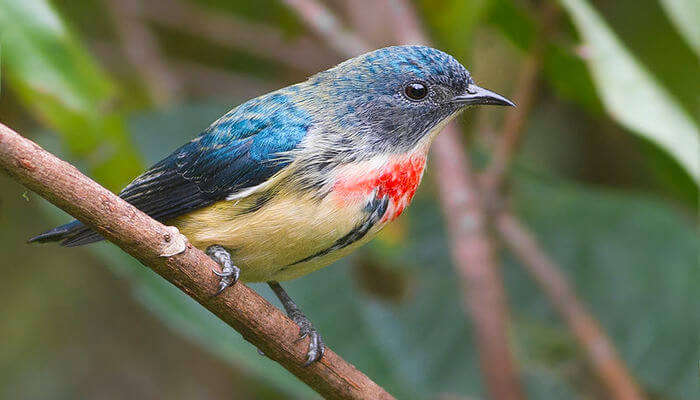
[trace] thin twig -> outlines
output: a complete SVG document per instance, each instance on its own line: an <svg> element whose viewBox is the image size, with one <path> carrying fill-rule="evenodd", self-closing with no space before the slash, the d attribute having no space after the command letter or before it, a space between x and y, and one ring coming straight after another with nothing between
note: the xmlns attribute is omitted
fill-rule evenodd
<svg viewBox="0 0 700 400"><path fill-rule="evenodd" d="M180 289L236 330L247 340L326 398L331 399L392 399L394 398L353 366L327 348L321 361L303 368L309 339L298 341L299 327L263 298L242 283L237 283L218 296L213 296L217 288L217 277L211 272L219 266L201 251L187 244L183 252L172 256L163 256L169 248L183 236L151 218L82 174L76 168L52 155L33 142L0 123L0 167L25 186L85 223Z"/></svg>
<svg viewBox="0 0 700 400"><path fill-rule="evenodd" d="M542 64L541 53L533 52L527 54L520 67L520 73L513 98L518 107L507 111L502 127L498 135L489 165L482 174L481 181L486 197L491 198L498 195L506 172L514 155L515 150L522 136L522 132L534 101L537 81Z"/></svg>
<svg viewBox="0 0 700 400"><path fill-rule="evenodd" d="M514 99L518 107L508 110L500 133L493 151L491 161L482 176L481 182L487 198L492 201L498 196L506 173L522 136L523 128L529 115L535 99L538 77L543 64L544 53L546 46L546 39L555 27L560 8L552 2L544 2L538 19L539 27L534 43L520 67L520 73L516 87Z"/></svg>
<svg viewBox="0 0 700 400"><path fill-rule="evenodd" d="M212 42L222 46L244 50L251 54L276 61L293 68L306 72L316 72L320 66L331 66L337 62L338 55L308 36L304 36L288 38L279 30L270 26L256 23L239 18L233 15L223 15L192 3L179 0L171 0L167 2L151 1L142 4L144 15L156 23L193 35L202 37Z"/></svg>
<svg viewBox="0 0 700 400"><path fill-rule="evenodd" d="M578 298L561 269L541 248L535 240L533 234L519 222L517 218L508 212L502 212L496 217L495 225L505 243L522 262L527 271L531 274L559 313L566 321L569 327L583 347L593 369L610 393L611 399L624 400L640 400L644 397L617 353L614 346L597 321Z"/></svg>
<svg viewBox="0 0 700 400"><path fill-rule="evenodd" d="M347 57L353 57L368 51L371 47L360 38L353 33L346 30L336 16L322 4L315 0L283 0L288 7L296 12L303 21L320 37L334 49Z"/></svg>
<svg viewBox="0 0 700 400"><path fill-rule="evenodd" d="M111 11L113 20L121 42L123 51L132 66L139 72L152 100L157 104L166 104L176 100L180 92L181 88L178 80L165 63L160 51L156 38L142 19L142 2L138 0L106 0L105 2Z"/></svg>
<svg viewBox="0 0 700 400"><path fill-rule="evenodd" d="M386 0L360 1L351 1L346 1L336 2L340 8L339 13L346 16L347 25L354 32L373 47L383 47L392 45L396 42L392 24L386 22L391 20L388 8L386 4Z"/></svg>
<svg viewBox="0 0 700 400"><path fill-rule="evenodd" d="M492 243L485 230L485 212L475 189L478 184L471 173L469 163L463 153L458 131L451 125L446 128L433 146L433 151L437 172L438 184L451 238L452 255L460 275L467 307L475 324L481 363L491 397L495 399L523 399L522 390L510 350L507 335L508 312L499 269L494 257ZM328 40L329 44L347 56L353 56L369 49L359 37L352 37L350 49L342 43L350 34L342 28L329 10L314 0L286 0L287 4L315 31ZM394 0L386 4L391 7L390 13L397 40L403 43L426 44L427 40L413 11L406 2Z"/></svg>

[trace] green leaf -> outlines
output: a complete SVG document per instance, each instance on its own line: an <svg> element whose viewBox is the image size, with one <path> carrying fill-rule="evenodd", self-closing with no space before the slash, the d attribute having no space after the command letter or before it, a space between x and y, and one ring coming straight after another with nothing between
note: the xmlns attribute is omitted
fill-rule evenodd
<svg viewBox="0 0 700 400"><path fill-rule="evenodd" d="M629 52L591 6L583 0L561 0L585 42L586 60L592 73L595 84L608 113L620 124L659 145L672 155L697 182L700 182L700 151L699 132L697 127L681 106Z"/></svg>
<svg viewBox="0 0 700 400"><path fill-rule="evenodd" d="M700 3L696 0L661 0L661 4L664 9L678 30L680 34L684 37L688 44L694 51L699 58L700 56Z"/></svg>
<svg viewBox="0 0 700 400"><path fill-rule="evenodd" d="M118 188L142 169L141 160L135 151L125 127L123 115L115 110L116 92L115 86L71 35L58 16L45 0L0 0L0 22L4 61L11 88L24 103L61 134L69 150L75 155L84 159L97 177L104 185L112 189Z"/></svg>

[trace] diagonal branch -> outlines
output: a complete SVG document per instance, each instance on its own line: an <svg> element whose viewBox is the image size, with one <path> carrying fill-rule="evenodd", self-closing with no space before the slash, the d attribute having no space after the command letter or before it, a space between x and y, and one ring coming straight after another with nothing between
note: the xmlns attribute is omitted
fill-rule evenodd
<svg viewBox="0 0 700 400"><path fill-rule="evenodd" d="M613 399L622 400L638 400L644 397L623 362L619 357L612 342L595 318L578 298L575 291L568 282L560 267L540 248L533 234L510 212L499 210L491 210L499 212L490 222L506 244L522 263L527 271L536 281L574 334L589 360L592 368ZM524 60L517 85L515 98L518 108L510 111L507 115L496 144L490 164L482 175L480 183L484 195L497 208L502 202L504 180L523 134L523 129L535 100L537 79L542 68L546 42L557 25L560 9L555 3L546 2L541 4L538 17L539 25L536 41Z"/></svg>
<svg viewBox="0 0 700 400"><path fill-rule="evenodd" d="M217 277L210 272L219 266L201 251L188 244L183 252L169 257L161 256L182 236L169 227L157 222L79 172L76 168L52 155L33 142L0 123L0 167L13 178L88 225L187 294L240 333L244 338L326 398L331 399L392 399L394 398L366 376L329 349L321 360L308 367L303 367L308 339L297 341L298 327L271 304L245 285L238 282L219 296L213 297L217 287Z"/></svg>
<svg viewBox="0 0 700 400"><path fill-rule="evenodd" d="M576 295L561 269L540 247L531 232L519 222L517 218L508 212L503 212L495 218L495 225L505 243L522 262L527 271L531 274L559 313L563 317L585 351L594 371L610 393L611 399L624 400L638 400L644 397L617 353L611 340L605 333L598 322L590 313Z"/></svg>

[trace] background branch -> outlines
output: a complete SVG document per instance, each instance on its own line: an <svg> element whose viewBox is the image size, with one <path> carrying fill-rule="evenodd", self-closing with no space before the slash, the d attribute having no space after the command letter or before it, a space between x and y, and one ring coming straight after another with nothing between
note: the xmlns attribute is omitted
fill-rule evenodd
<svg viewBox="0 0 700 400"><path fill-rule="evenodd" d="M578 298L558 265L545 253L534 239L534 235L509 212L503 212L495 220L496 227L506 244L524 265L526 269L534 278L559 313L565 320L577 339L584 349L594 371L614 400L637 400L643 398L642 394L617 353L612 342L602 329L597 321Z"/></svg>
<svg viewBox="0 0 700 400"><path fill-rule="evenodd" d="M105 0L106 5L110 9L113 21L121 43L121 47L129 62L139 73L145 86L148 90L151 98L156 104L166 104L177 99L181 92L180 82L168 67L162 56L157 40L144 21L142 13L142 2L138 0Z"/></svg>
<svg viewBox="0 0 700 400"><path fill-rule="evenodd" d="M251 75L212 66L192 61L175 59L166 59L169 69L177 78L180 82L180 86L187 95L206 97L224 98L232 93L243 99L255 97L274 90L285 84L283 82L269 79L265 80ZM124 64L118 48L111 43L103 41L94 41L90 43L90 47L109 70L118 75L126 75L128 71Z"/></svg>
<svg viewBox="0 0 700 400"><path fill-rule="evenodd" d="M487 200L499 202L498 196L506 174L518 145L523 135L522 132L535 100L538 78L542 67L547 38L556 25L556 20L560 12L559 7L552 2L544 2L541 6L541 16L537 19L540 23L538 33L535 37L536 42L532 45L532 49L525 55L525 60L521 63L519 76L513 98L518 107L507 110L503 125L497 138L490 162L482 177L481 181Z"/></svg>
<svg viewBox="0 0 700 400"><path fill-rule="evenodd" d="M353 57L368 51L372 48L360 38L353 33L345 30L340 20L329 10L322 4L315 0L283 0L286 5L296 12L303 22L322 39L338 52L346 57Z"/></svg>
<svg viewBox="0 0 700 400"><path fill-rule="evenodd" d="M330 67L338 61L338 55L308 36L302 36L286 38L282 31L273 27L245 20L232 15L224 15L215 11L211 11L192 3L179 0L171 0L167 2L149 1L142 4L144 15L150 20L160 25L185 32L191 35L201 37L221 46L243 50L251 54L276 61L287 66L306 72L316 72L320 66Z"/></svg>
<svg viewBox="0 0 700 400"><path fill-rule="evenodd" d="M329 349L321 360L308 367L303 367L308 339L297 341L298 327L265 299L241 283L232 286L219 296L213 297L217 287L217 278L211 271L220 267L201 251L188 244L184 252L170 257L160 256L180 235L135 208L82 174L76 168L52 155L33 142L0 123L0 167L19 182L91 227L187 294L240 333L244 338L326 398L331 399L392 399L394 398L366 376Z"/></svg>

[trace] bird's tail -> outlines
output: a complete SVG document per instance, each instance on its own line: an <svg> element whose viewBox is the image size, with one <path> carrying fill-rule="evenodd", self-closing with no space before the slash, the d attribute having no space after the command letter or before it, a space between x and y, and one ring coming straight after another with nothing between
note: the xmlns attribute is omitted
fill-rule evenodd
<svg viewBox="0 0 700 400"><path fill-rule="evenodd" d="M29 239L28 243L39 242L37 243L55 242L60 241L62 246L71 247L83 245L103 240L104 238L79 221L76 220L69 223L50 230Z"/></svg>

